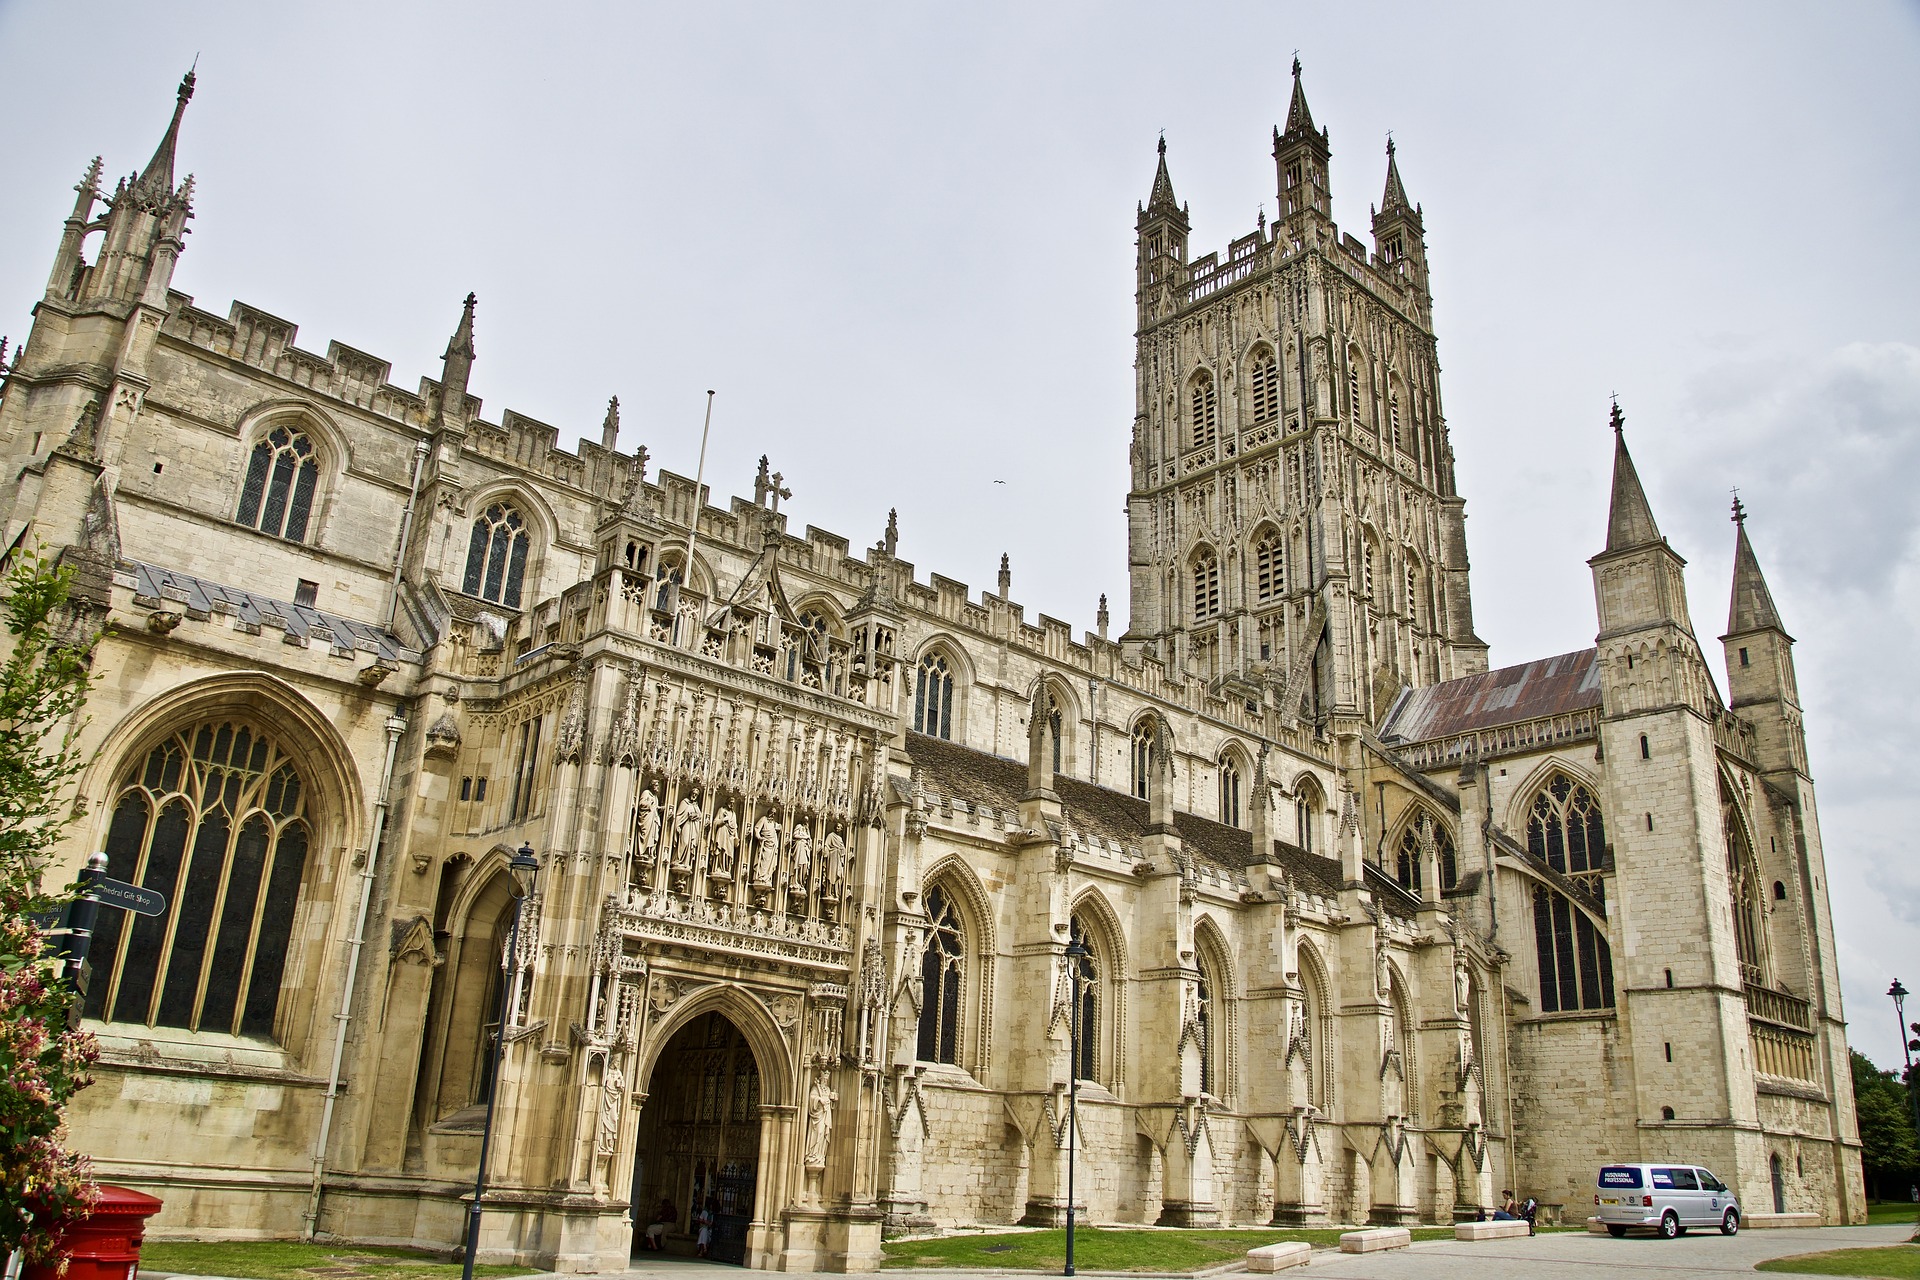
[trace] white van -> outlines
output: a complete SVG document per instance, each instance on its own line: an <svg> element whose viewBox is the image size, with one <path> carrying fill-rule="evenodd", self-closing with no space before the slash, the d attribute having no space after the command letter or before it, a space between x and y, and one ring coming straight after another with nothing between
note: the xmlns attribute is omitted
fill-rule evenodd
<svg viewBox="0 0 1920 1280"><path fill-rule="evenodd" d="M1596 1181L1595 1214L1614 1238L1624 1236L1630 1227L1653 1228L1664 1238L1673 1238L1689 1227L1717 1226L1724 1235L1734 1235L1740 1227L1741 1209L1733 1193L1708 1170L1694 1165L1645 1164L1614 1164L1602 1167Z"/></svg>

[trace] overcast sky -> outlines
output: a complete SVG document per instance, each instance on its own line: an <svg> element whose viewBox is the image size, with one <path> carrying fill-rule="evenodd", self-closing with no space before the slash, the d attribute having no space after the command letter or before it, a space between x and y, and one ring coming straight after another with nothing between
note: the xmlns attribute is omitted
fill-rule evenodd
<svg viewBox="0 0 1920 1280"><path fill-rule="evenodd" d="M197 175L197 217L174 286L221 315L235 297L296 323L309 351L337 340L391 361L399 386L434 374L464 294L479 293L474 390L492 421L506 408L595 439L608 396L622 398L625 448L645 442L657 464L692 475L705 389L718 390L707 478L718 498L748 491L760 453L788 478L791 516L870 546L897 505L904 557L987 590L1006 551L1023 605L1089 628L1101 591L1125 627L1124 489L1132 406L1133 226L1163 129L1176 193L1191 206L1196 257L1248 231L1275 191L1270 129L1283 120L1296 48L1317 122L1330 127L1335 218L1364 237L1392 129L1409 194L1425 208L1445 402L1468 512L1478 628L1498 665L1589 646L1595 627L1587 558L1602 546L1614 391L1661 529L1688 561L1696 630L1717 665L1733 549L1727 490L1740 485L1755 545L1797 649L1854 1042L1884 1065L1900 1055L1886 986L1895 975L1920 990L1920 861L1914 850L1920 632L1920 235L1920 10L1910 3L1626 5L700 4L0 2L0 118L7 122L0 218L0 333L24 334L86 160L101 152L110 176L145 163L196 54L200 87L183 126L179 164Z"/></svg>

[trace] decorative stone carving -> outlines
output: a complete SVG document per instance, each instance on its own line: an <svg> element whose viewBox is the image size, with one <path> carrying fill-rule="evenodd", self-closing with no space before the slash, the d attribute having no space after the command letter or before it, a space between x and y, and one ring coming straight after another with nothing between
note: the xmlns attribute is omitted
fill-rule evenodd
<svg viewBox="0 0 1920 1280"><path fill-rule="evenodd" d="M604 1073L601 1089L601 1100L596 1137L596 1153L604 1157L612 1156L617 1148L621 1116L621 1105L625 1090L625 1078L618 1064L609 1062Z"/></svg>
<svg viewBox="0 0 1920 1280"><path fill-rule="evenodd" d="M712 824L709 877L711 881L729 882L733 879L739 834L737 818L732 806L721 806L715 812Z"/></svg>
<svg viewBox="0 0 1920 1280"><path fill-rule="evenodd" d="M781 829L770 812L762 815L754 830L754 858L751 877L752 885L758 889L770 889L778 869L781 845Z"/></svg>
<svg viewBox="0 0 1920 1280"><path fill-rule="evenodd" d="M655 853L661 833L662 820L660 802L651 787L645 787L642 791L636 805L634 857L643 865L651 865L655 859Z"/></svg>
<svg viewBox="0 0 1920 1280"><path fill-rule="evenodd" d="M833 1108L838 1096L830 1086L827 1071L823 1068L815 1072L813 1083L808 1094L804 1150L805 1166L808 1170L825 1170L833 1123Z"/></svg>

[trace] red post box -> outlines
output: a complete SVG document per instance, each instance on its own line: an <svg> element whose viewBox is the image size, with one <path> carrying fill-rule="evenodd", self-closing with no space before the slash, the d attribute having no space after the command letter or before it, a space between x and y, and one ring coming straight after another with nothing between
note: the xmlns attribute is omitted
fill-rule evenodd
<svg viewBox="0 0 1920 1280"><path fill-rule="evenodd" d="M161 1199L123 1187L102 1185L100 1200L87 1216L67 1223L60 1232L58 1253L70 1259L64 1280L133 1280L138 1269L145 1220L163 1208ZM58 1280L58 1262L28 1265L20 1280Z"/></svg>

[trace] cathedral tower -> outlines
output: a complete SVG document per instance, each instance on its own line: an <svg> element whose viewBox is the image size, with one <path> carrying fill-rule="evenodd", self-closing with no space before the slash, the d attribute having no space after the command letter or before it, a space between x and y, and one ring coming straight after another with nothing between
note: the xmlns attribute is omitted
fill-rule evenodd
<svg viewBox="0 0 1920 1280"><path fill-rule="evenodd" d="M1374 215L1374 252L1331 220L1328 133L1313 122L1296 60L1286 127L1273 131L1280 217L1214 253L1189 261L1187 209L1175 203L1163 139L1151 195L1138 216L1137 398L1129 505L1131 616L1124 642L1183 673L1264 703L1284 724L1376 721L1400 689L1483 670L1486 646L1473 633L1464 526L1440 397L1420 210L1409 201L1391 149L1384 206Z"/></svg>

